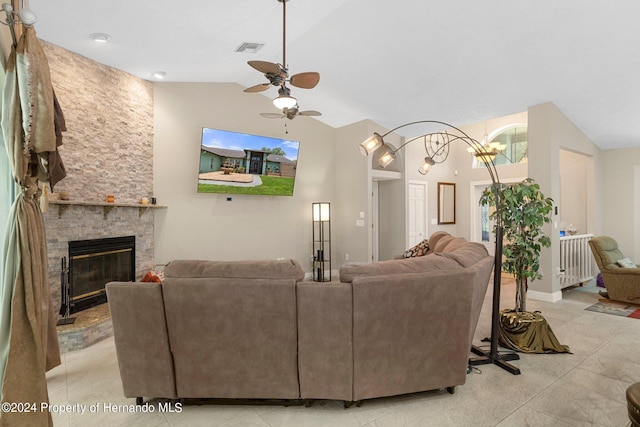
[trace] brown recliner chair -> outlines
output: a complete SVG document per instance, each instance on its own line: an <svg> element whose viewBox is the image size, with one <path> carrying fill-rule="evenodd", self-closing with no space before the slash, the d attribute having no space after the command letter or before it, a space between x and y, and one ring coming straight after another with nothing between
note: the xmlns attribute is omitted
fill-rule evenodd
<svg viewBox="0 0 640 427"><path fill-rule="evenodd" d="M626 258L619 249L616 241L612 238L608 236L599 236L591 239L589 243L596 262L601 272L602 276L609 298L613 300L636 304L640 304L640 269L637 265L634 267L623 267L619 261L626 259Z"/></svg>

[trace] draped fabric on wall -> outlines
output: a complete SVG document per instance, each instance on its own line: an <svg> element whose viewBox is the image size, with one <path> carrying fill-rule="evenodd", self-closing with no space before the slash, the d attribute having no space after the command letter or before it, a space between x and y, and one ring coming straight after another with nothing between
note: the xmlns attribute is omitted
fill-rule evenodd
<svg viewBox="0 0 640 427"><path fill-rule="evenodd" d="M52 307L48 277L48 262L44 224L39 202L41 192L39 182L48 182L53 186L65 173L57 151L61 136L55 132L63 128L62 115L56 109L48 64L33 28L25 28L17 46L13 49L6 67L6 79L2 97L1 127L3 140L10 160L13 176L17 184L17 196L10 214L3 253L4 275L0 279L0 397L3 402L33 402L36 412L0 413L0 426L29 425L53 425L49 411L40 411L42 403L49 403L45 372L60 364L60 358L54 312Z"/></svg>

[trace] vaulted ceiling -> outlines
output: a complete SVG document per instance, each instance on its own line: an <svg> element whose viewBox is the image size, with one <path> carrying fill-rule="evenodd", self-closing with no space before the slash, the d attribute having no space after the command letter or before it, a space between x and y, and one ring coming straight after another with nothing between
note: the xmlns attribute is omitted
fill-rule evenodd
<svg viewBox="0 0 640 427"><path fill-rule="evenodd" d="M367 118L389 128L414 120L435 119L461 126L527 110L529 106L553 101L601 149L640 146L640 56L636 51L640 43L640 3L636 0L516 0L409 0L401 1L365 0L290 0L287 4L287 61L291 74L306 71L318 71L322 78L314 90L291 88L302 109L321 110L319 120L337 127ZM245 87L264 82L264 77L246 64L248 60L282 61L282 4L275 0L196 0L181 2L162 0L30 0L29 7L37 16L36 31L40 38L90 58L151 81L153 71L166 71L165 81L188 82L236 82ZM245 41L265 44L258 53L234 52ZM107 44L95 44L88 35L99 32L112 36ZM275 87L263 93L245 95L276 97Z"/></svg>

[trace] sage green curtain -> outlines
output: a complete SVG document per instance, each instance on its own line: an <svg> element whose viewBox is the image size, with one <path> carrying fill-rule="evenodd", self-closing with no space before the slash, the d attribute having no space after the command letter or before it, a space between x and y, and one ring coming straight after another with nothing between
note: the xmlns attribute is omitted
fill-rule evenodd
<svg viewBox="0 0 640 427"><path fill-rule="evenodd" d="M17 46L13 49L6 67L6 78L2 96L1 128L4 141L18 193L10 214L3 253L4 274L0 286L0 321L0 358L1 402L34 403L38 410L49 400L45 372L61 363L47 273L48 263L44 223L39 203L40 180L48 181L48 164L51 153L56 151L54 99L48 64L33 28L25 28ZM0 426L33 426L52 425L50 412L37 410L32 412L5 412L0 415Z"/></svg>

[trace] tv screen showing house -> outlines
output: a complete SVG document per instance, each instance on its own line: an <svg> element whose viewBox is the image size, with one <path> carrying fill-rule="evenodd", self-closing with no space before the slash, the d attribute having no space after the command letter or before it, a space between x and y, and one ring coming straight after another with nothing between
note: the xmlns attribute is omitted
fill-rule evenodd
<svg viewBox="0 0 640 427"><path fill-rule="evenodd" d="M197 192L203 193L241 194L277 196L289 196L293 195L299 148L299 142L288 140L208 128L203 128L202 133Z"/></svg>

